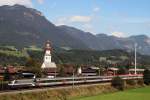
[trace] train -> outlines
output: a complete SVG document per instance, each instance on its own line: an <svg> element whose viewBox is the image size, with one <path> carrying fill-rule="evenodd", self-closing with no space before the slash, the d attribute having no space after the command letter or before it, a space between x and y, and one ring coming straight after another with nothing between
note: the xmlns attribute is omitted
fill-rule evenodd
<svg viewBox="0 0 150 100"><path fill-rule="evenodd" d="M18 80L14 80L12 81L7 85L11 88L17 88L32 87L46 87L55 86L70 85L84 84L97 83L102 83L109 82L115 77L117 76L92 76L82 77L72 76L70 77L65 77L49 78L36 78L30 79ZM132 75L126 74L128 75L116 75L118 76L125 80L134 79L142 79L143 77L143 75L142 74Z"/></svg>

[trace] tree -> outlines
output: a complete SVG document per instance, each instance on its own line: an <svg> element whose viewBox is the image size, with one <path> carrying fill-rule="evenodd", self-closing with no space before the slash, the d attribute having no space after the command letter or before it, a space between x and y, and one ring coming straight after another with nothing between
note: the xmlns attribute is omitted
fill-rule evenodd
<svg viewBox="0 0 150 100"><path fill-rule="evenodd" d="M59 75L64 77L65 75L64 67L65 66L61 65L59 67Z"/></svg>
<svg viewBox="0 0 150 100"><path fill-rule="evenodd" d="M149 69L145 69L144 73L143 74L143 79L145 84L148 85L150 84L150 70Z"/></svg>
<svg viewBox="0 0 150 100"><path fill-rule="evenodd" d="M99 62L94 65L97 67L98 67L97 73L99 76L103 74L103 69L104 69L102 64L103 63Z"/></svg>
<svg viewBox="0 0 150 100"><path fill-rule="evenodd" d="M8 70L8 68L5 69L4 78L5 82L6 81L10 80L10 74Z"/></svg>
<svg viewBox="0 0 150 100"><path fill-rule="evenodd" d="M41 77L42 76L41 63L40 64L37 60L30 58L26 61L28 62L26 64L28 71L29 71L33 73L38 77Z"/></svg>

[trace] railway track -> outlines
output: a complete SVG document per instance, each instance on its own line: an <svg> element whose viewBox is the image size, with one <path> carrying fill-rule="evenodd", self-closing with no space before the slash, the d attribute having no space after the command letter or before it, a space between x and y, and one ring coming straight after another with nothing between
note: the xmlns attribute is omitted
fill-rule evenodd
<svg viewBox="0 0 150 100"><path fill-rule="evenodd" d="M50 90L54 90L65 89L75 88L84 87L92 86L101 85L109 85L112 83L108 82L106 83L98 83L84 84L78 84L74 85L74 87L71 85L63 85L59 86L45 87L40 87L34 88L22 89L10 90L0 91L0 95L3 95L8 94L6 95L13 94L23 93L38 92Z"/></svg>

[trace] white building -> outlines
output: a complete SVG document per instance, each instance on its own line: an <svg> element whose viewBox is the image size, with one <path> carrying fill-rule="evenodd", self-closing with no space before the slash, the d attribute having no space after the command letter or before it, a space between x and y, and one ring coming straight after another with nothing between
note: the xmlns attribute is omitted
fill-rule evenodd
<svg viewBox="0 0 150 100"><path fill-rule="evenodd" d="M77 71L78 75L81 75L82 73L82 68L80 66Z"/></svg>
<svg viewBox="0 0 150 100"><path fill-rule="evenodd" d="M50 41L47 41L45 45L45 53L43 63L41 67L43 69L52 69L50 68L54 69L58 68L57 67L54 61L53 63L51 60L52 57L51 54L52 49L50 43Z"/></svg>

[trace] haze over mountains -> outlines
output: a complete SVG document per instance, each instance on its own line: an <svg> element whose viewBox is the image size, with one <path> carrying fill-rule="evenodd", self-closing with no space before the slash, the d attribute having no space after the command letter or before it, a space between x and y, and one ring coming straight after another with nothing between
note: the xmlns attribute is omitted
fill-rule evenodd
<svg viewBox="0 0 150 100"><path fill-rule="evenodd" d="M138 51L143 54L150 54L150 39L148 36L144 35L133 36L125 38L121 38L113 36L109 36L105 34L100 34L94 35L91 33L82 31L78 29L71 27L63 25L64 26L57 26L52 23L45 18L42 14L42 13L34 9L25 7L20 5L9 6L5 5L7 6L1 6L0 9L0 45L13 45L19 48L22 48L26 46L36 45L41 47L46 40L51 40L53 45L59 47L68 48L79 49L100 50L121 49L130 50L134 48L134 43L138 43Z"/></svg>

